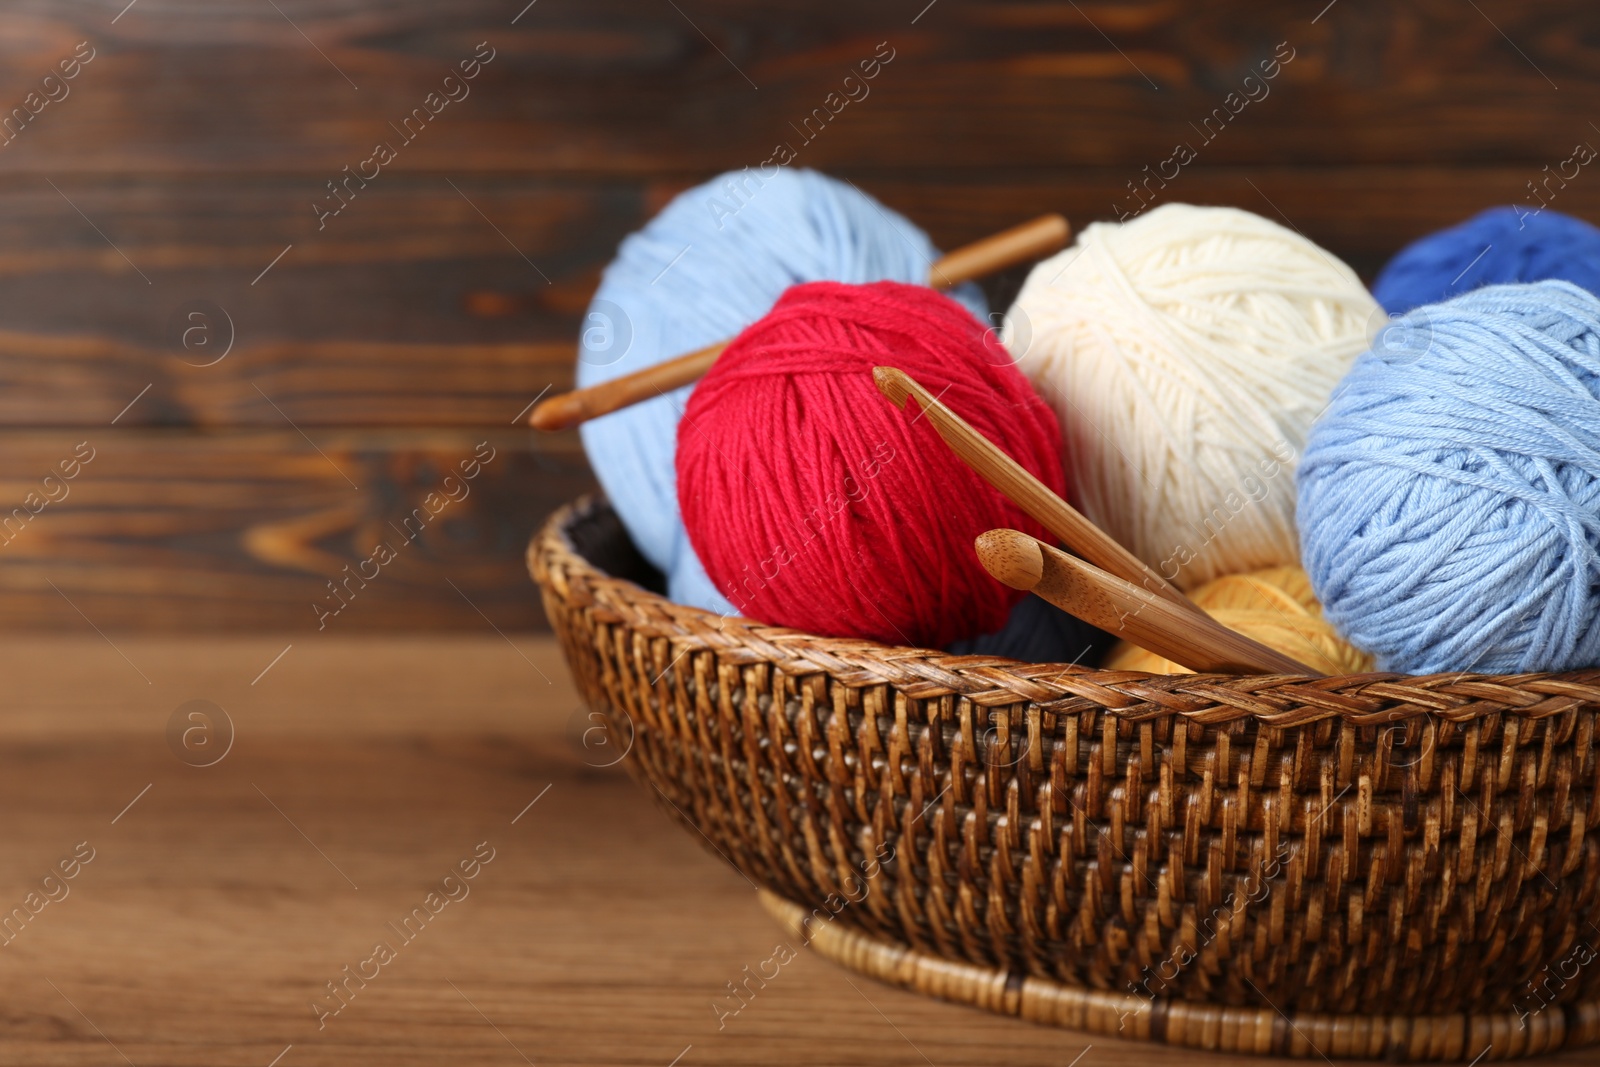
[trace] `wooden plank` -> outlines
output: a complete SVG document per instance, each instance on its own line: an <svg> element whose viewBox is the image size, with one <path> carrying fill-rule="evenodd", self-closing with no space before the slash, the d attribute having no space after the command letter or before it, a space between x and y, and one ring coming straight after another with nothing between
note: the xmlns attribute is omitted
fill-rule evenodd
<svg viewBox="0 0 1600 1067"><path fill-rule="evenodd" d="M283 430L204 434L103 428L5 433L0 443L0 628L123 631L148 628L191 631L276 629L292 632L542 628L543 612L523 561L527 540L550 511L593 485L573 436L535 439L532 431L312 431L308 437L287 426Z"/></svg>
<svg viewBox="0 0 1600 1067"><path fill-rule="evenodd" d="M249 8L144 0L113 22L106 5L79 1L19 12L0 46L0 100L18 102L83 39L98 50L65 99L47 106L0 155L0 172L280 172L289 165L307 174L309 191L358 162L485 40L495 55L458 103L448 103L412 142L397 141L396 169L446 172L699 173L759 163L788 141L806 165L977 170L1152 163L1151 150L1191 136L1231 93L1254 91L1242 81L1285 42L1295 56L1257 103L1246 105L1204 151L1217 164L1270 160L1285 164L1555 162L1591 130L1600 78L1584 45L1593 25L1592 7L1575 0L1532 5L1484 0L1474 10L1443 2L1375 7L1337 5L1321 15L1302 2L1106 5L979 3L864 5L843 0L789 0L759 5L703 0L684 6L624 0L544 0L512 23L520 4L483 0L441 5L385 0L332 8L305 0ZM894 51L891 63L844 105L844 78L881 43ZM800 130L822 108L811 138Z"/></svg>
<svg viewBox="0 0 1600 1067"><path fill-rule="evenodd" d="M1187 1052L1033 1025L903 992L854 975L798 945L758 907L752 888L689 832L672 825L646 788L577 743L587 725L549 639L520 641L526 661L495 636L366 640L337 635L296 644L265 676L259 674L283 644L258 638L121 639L120 648L152 678L147 686L96 636L76 640L21 639L0 645L0 670L22 715L0 717L0 855L0 903L14 908L79 841L95 855L4 948L0 998L7 1005L6 1063L26 1067L124 1063L214 1067L331 1067L362 1061L400 1066L507 1067L520 1063L583 1065L851 1064L866 1067L1065 1067L1173 1067L1285 1067L1298 1061ZM392 935L389 929L483 841L494 855L454 899L320 1027L310 1001ZM164 729L179 704L200 697L224 707L234 727L234 746L212 767L186 766L169 750ZM774 978L746 987L747 1004L720 1026L713 1008L783 943L796 949ZM1556 1067L1600 1063L1593 1049L1538 1060Z"/></svg>
<svg viewBox="0 0 1600 1067"><path fill-rule="evenodd" d="M303 426L461 426L506 427L542 392L571 385L573 352L571 343L509 343L415 344L353 341L240 343L223 363L196 367L175 353L91 335L64 336L0 330L0 426L106 425L142 392L139 400L118 421L118 426L282 427L288 418Z"/></svg>
<svg viewBox="0 0 1600 1067"><path fill-rule="evenodd" d="M1192 166L1164 186L1155 181L1138 198L1128 190L1129 180L1143 181L1143 173L1104 168L1042 174L997 174L963 180L950 175L942 180L864 177L858 184L923 224L947 247L986 233L998 214L1027 215L1047 210L1063 211L1079 229L1090 221L1114 221L1121 213L1173 202L1241 207L1296 230L1344 259L1369 282L1388 259L1409 241L1495 205L1514 204L1535 211L1541 202L1528 188L1545 180L1543 165L1567 158L1563 155L1528 166L1332 166L1307 168L1272 166ZM1600 224L1600 175L1584 172L1563 187L1555 178L1540 194L1551 208ZM990 290L1009 300L1004 285ZM1600 133L1591 138L1600 148Z"/></svg>
<svg viewBox="0 0 1600 1067"><path fill-rule="evenodd" d="M436 179L405 177L363 199L319 236L292 178L247 178L218 187L206 179L66 179L57 182L129 258L125 260L55 192L13 177L0 186L0 426L105 425L148 385L149 390L118 426L281 427L286 415L302 426L505 426L541 389L568 387L582 310L618 240L642 223L677 182L463 179L459 186L495 221L490 226L461 196ZM1495 203L1532 201L1525 185L1541 173L1534 167L1241 168L1196 166L1150 197L1240 206L1293 226L1371 276L1402 242ZM1043 211L1064 210L1078 227L1135 206L1125 170L1094 168L1032 175L904 177L842 172L953 247ZM1600 182L1579 178L1553 193L1552 207L1600 220ZM1025 270L990 283L996 307L1003 307ZM260 271L291 242L294 247L258 282ZM511 243L552 278L548 285ZM129 259L154 282L145 286ZM233 346L219 361L231 327Z"/></svg>
<svg viewBox="0 0 1600 1067"><path fill-rule="evenodd" d="M462 325L473 323L475 341L565 338L619 240L647 216L642 183L588 183L514 179L464 179L455 185L436 177L403 177L369 191L320 231L310 206L316 189L296 177L242 178L220 185L207 178L148 177L124 179L66 176L49 186L15 176L0 181L0 266L7 323L47 321L49 330L67 331L88 312L117 317L128 334L153 347L168 347L168 318L190 298L212 298L231 312L241 342L272 336L285 339L377 339L460 342ZM61 286L102 285L103 306ZM521 301L514 307L498 307L479 290Z"/></svg>
<svg viewBox="0 0 1600 1067"><path fill-rule="evenodd" d="M569 383L579 320L602 267L629 226L643 217L641 188L544 183L486 184L463 179L459 193L439 179L407 179L375 191L318 235L303 181L282 178L215 184L207 180L87 181L61 178L58 191L13 179L0 193L0 425L104 424L148 385L151 391L120 425L281 426L283 413L306 425L505 425L542 388ZM544 274L510 244L536 253Z"/></svg>

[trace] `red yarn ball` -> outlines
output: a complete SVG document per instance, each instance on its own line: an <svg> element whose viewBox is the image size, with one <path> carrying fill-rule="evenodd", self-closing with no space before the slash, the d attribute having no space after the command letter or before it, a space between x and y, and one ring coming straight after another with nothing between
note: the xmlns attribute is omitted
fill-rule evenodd
<svg viewBox="0 0 1600 1067"><path fill-rule="evenodd" d="M1044 537L1044 530L966 467L918 412L898 409L877 391L871 372L878 364L900 367L1059 494L1064 494L1060 431L1054 415L986 329L956 302L928 288L885 281L862 286L821 281L789 288L770 313L733 341L693 392L679 427L676 466L680 504L689 539L718 589L747 617L824 636L862 636L886 643L937 647L1002 629L1021 594L990 578L974 555L973 538L992 527L1012 527Z"/></svg>

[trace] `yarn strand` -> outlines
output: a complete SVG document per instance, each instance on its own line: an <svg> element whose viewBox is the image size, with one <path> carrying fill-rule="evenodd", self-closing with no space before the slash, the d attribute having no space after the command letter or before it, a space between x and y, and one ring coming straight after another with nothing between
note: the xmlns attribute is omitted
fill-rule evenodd
<svg viewBox="0 0 1600 1067"><path fill-rule="evenodd" d="M940 440L931 424L886 402L876 389L871 369L885 363L903 367L1056 492L1064 489L1056 419L975 318L949 299L924 287L884 282L861 286L817 283L793 287L767 316L735 339L692 395L680 429L676 470L688 537L720 592L744 615L817 634L934 647L1002 630L1020 595L989 578L971 549L976 534L1000 525L1044 534L1039 526L966 467Z"/></svg>
<svg viewBox="0 0 1600 1067"><path fill-rule="evenodd" d="M1302 450L1307 430L1345 370L1366 344L1366 330L1378 307L1350 268L1299 235L1249 212L1169 203L1125 224L1098 223L1085 229L1074 246L1035 267L1006 319L1006 342L1020 366L1057 411L1065 433L1070 475L1080 510L1150 565L1187 590L1222 575L1297 562L1293 491L1285 474Z"/></svg>
<svg viewBox="0 0 1600 1067"><path fill-rule="evenodd" d="M1360 358L1313 432L1299 472L1300 527L1305 566L1329 617L1350 640L1376 654L1380 668L1415 673L1453 670L1493 672L1561 670L1600 663L1600 299L1566 281L1490 287L1411 312L1391 326L1392 344L1379 344Z"/></svg>
<svg viewBox="0 0 1600 1067"><path fill-rule="evenodd" d="M811 171L777 167L772 173L728 173L678 195L642 230L624 239L585 316L576 379L579 387L599 384L730 337L765 314L790 285L814 280L922 282L937 252L920 229L851 186ZM580 431L592 468L641 553L666 575L669 595L678 601L718 612L735 610L711 582L683 531L673 467L679 420L694 387L686 387L585 424ZM977 289L969 284L951 292L981 317L987 310Z"/></svg>

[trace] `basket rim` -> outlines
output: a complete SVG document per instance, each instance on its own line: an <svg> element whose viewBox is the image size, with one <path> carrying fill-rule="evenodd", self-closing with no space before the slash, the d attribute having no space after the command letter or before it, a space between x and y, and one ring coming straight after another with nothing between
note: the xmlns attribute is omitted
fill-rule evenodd
<svg viewBox="0 0 1600 1067"><path fill-rule="evenodd" d="M701 649L742 665L767 664L789 676L824 674L851 688L889 684L915 700L954 695L990 707L1026 702L1060 714L1097 706L1138 722L1177 714L1211 724L1251 718L1271 727L1301 727L1330 717L1370 728L1428 716L1456 725L1503 712L1531 720L1562 714L1586 704L1600 707L1600 669L1500 675L1453 672L1419 676L1382 672L1326 677L1202 674L1161 675L1060 664L1033 664L996 656L962 656L936 650L883 644L865 639L824 637L677 603L630 580L609 575L578 552L568 531L573 524L609 507L602 493L591 492L555 510L530 540L525 557L531 575L549 601L598 613L605 622L623 624L647 637L666 640L677 657Z"/></svg>

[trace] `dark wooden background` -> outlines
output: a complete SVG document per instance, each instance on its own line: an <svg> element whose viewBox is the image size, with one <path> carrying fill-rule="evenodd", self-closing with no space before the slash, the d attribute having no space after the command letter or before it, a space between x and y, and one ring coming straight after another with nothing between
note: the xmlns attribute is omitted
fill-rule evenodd
<svg viewBox="0 0 1600 1067"><path fill-rule="evenodd" d="M326 580L360 557L483 440L498 451L463 503L452 506L334 621L339 630L532 628L544 621L521 561L527 536L553 507L592 484L574 434L540 439L512 423L541 390L566 387L578 317L615 245L676 191L723 169L756 164L885 40L897 55L796 161L848 177L953 246L1047 209L1062 210L1078 224L1111 216L1127 185L1187 140L1200 150L1162 197L1242 206L1293 225L1370 275L1404 241L1490 204L1530 200L1528 185L1600 133L1600 14L1591 3L1496 0L1092 3L860 0L451 0L14 0L0 5L0 114L6 113L83 40L97 56L0 156L0 515L8 514L82 440L97 451L62 502L51 504L0 550L0 625L12 629L314 629ZM463 101L452 104L320 233L311 204L485 40L496 52ZM1207 145L1192 129L1282 41L1296 52L1270 89ZM201 299L233 321L234 346L219 364L174 343L169 323ZM1551 206L1600 218L1600 174L1584 169ZM1021 276L994 281L1001 299Z"/></svg>

